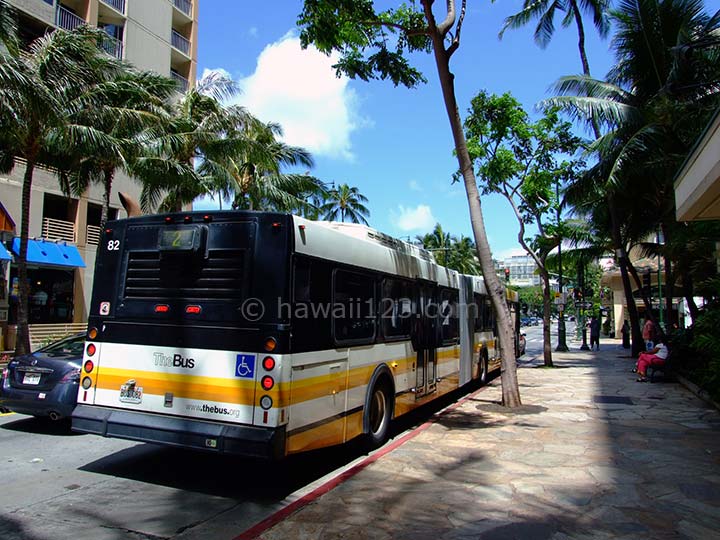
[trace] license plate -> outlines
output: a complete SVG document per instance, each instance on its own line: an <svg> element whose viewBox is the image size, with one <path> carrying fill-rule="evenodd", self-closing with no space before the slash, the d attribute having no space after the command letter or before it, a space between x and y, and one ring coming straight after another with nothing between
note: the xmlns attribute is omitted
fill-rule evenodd
<svg viewBox="0 0 720 540"><path fill-rule="evenodd" d="M26 373L24 376L23 380L23 384L28 385L37 385L40 383L41 375L40 373Z"/></svg>
<svg viewBox="0 0 720 540"><path fill-rule="evenodd" d="M138 387L126 385L121 385L120 390L120 394L119 399L121 402L138 404L142 402L143 389L142 387Z"/></svg>

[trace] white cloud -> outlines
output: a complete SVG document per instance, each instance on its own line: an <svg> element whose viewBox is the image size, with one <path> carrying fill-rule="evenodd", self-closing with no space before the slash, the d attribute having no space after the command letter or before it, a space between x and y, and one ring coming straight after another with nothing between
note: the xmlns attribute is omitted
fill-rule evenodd
<svg viewBox="0 0 720 540"><path fill-rule="evenodd" d="M398 206L399 215L393 214L393 219L397 227L403 231L416 231L431 230L437 222L436 218L432 214L431 208L427 205L421 204L414 208L407 208L401 205Z"/></svg>
<svg viewBox="0 0 720 540"><path fill-rule="evenodd" d="M353 156L350 135L358 126L356 95L348 85L349 81L346 77L337 78L332 67L338 58L324 55L311 46L303 50L297 37L290 34L266 47L258 57L255 73L239 82L244 92L235 101L248 108L250 112L265 122L275 122L281 125L284 133L283 140L289 144L303 147L315 154L351 160Z"/></svg>

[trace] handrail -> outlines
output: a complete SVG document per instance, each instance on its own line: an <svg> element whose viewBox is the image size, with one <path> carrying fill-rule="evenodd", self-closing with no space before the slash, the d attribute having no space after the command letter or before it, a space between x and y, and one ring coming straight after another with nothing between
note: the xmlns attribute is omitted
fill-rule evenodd
<svg viewBox="0 0 720 540"><path fill-rule="evenodd" d="M175 30L173 28L172 32L171 41L172 46L187 55L189 55L190 49L190 41Z"/></svg>
<svg viewBox="0 0 720 540"><path fill-rule="evenodd" d="M56 11L56 25L60 28L70 31L75 29L83 25L87 24L85 20L62 6L58 5Z"/></svg>
<svg viewBox="0 0 720 540"><path fill-rule="evenodd" d="M107 5L108 5L117 11L123 14L125 14L125 0L100 0Z"/></svg>
<svg viewBox="0 0 720 540"><path fill-rule="evenodd" d="M174 6L187 15L190 16L192 15L192 2L189 0L173 0Z"/></svg>

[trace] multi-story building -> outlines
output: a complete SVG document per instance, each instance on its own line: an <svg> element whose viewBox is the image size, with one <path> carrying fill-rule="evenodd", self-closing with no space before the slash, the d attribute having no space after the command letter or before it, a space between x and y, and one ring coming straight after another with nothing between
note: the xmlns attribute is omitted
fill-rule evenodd
<svg viewBox="0 0 720 540"><path fill-rule="evenodd" d="M197 66L198 0L6 0L18 10L20 37L25 44L55 28L71 30L85 23L103 29L108 35L101 47L108 53L126 61L138 68L173 77L182 90L188 90L195 82ZM80 198L68 198L62 193L56 175L51 171L40 168L35 170L31 197L30 230L31 245L28 252L29 275L31 288L30 323L82 322L86 320L92 286L95 255L100 236L100 215L103 195L100 186L91 186ZM0 176L0 222L5 224L0 230L5 246L12 250L13 236L20 233L7 225L20 223L22 181L25 170L21 162L9 176ZM4 327L5 339L0 349L12 347L12 326L15 316L14 303L18 288L15 267L2 250L0 255L0 327ZM113 183L110 218L123 215L117 192L125 192L137 197L140 189L138 183L118 171Z"/></svg>
<svg viewBox="0 0 720 540"><path fill-rule="evenodd" d="M533 258L528 255L515 255L509 257L502 261L496 261L496 269L500 277L505 280L505 269L509 270L509 283L516 286L531 286L540 285L540 277L537 271L537 266Z"/></svg>

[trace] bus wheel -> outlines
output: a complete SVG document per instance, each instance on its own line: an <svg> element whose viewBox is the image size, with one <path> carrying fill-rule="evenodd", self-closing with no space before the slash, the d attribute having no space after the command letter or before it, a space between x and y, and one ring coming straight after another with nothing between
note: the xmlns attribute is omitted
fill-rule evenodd
<svg viewBox="0 0 720 540"><path fill-rule="evenodd" d="M488 367L489 367L487 355L486 353L483 353L480 359L480 369L479 380L482 385L486 384L488 380Z"/></svg>
<svg viewBox="0 0 720 540"><path fill-rule="evenodd" d="M379 382L374 385L370 398L368 407L366 410L368 431L367 436L367 442L370 447L375 448L383 444L387 440L389 431L389 426L391 419L391 403L386 385Z"/></svg>

